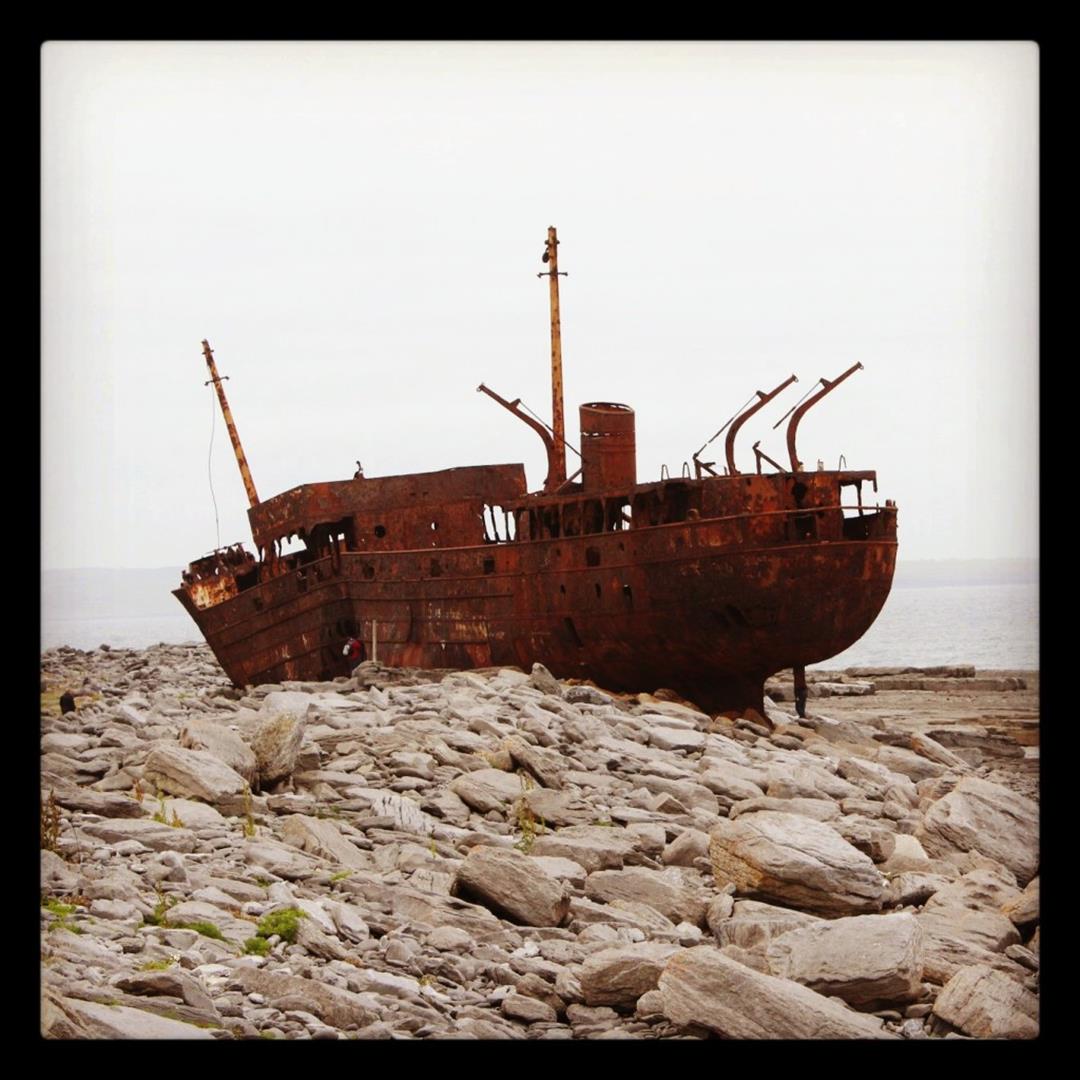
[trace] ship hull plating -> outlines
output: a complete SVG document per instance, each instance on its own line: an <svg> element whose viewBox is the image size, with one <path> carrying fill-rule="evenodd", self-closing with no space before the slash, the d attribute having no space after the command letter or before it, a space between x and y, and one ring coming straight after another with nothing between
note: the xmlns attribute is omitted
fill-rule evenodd
<svg viewBox="0 0 1080 1080"><path fill-rule="evenodd" d="M783 668L819 662L844 650L865 633L883 606L891 585L896 555L895 516L874 516L880 538L747 544L746 526L733 538L729 521L709 520L567 538L454 548L332 553L200 609L182 588L175 593L196 621L228 676L238 685L325 679L349 673L341 642L352 635L360 638L370 659L374 634L378 661L395 667L463 668L544 663L556 676L586 678L611 689L632 692L670 687L708 710L761 708L764 678Z"/></svg>

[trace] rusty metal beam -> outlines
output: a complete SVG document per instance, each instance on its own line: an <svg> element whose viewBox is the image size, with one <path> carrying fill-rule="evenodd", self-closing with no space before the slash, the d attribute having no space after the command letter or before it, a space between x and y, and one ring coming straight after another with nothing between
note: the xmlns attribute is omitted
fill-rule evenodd
<svg viewBox="0 0 1080 1080"><path fill-rule="evenodd" d="M743 412L733 421L726 437L725 446L725 451L728 468L730 475L739 475L735 464L734 451L735 438L739 430L751 417L772 400L788 386L798 381L793 373L789 378L768 393L757 391L759 400Z"/></svg>
<svg viewBox="0 0 1080 1080"><path fill-rule="evenodd" d="M792 472L804 471L796 453L796 436L798 425L805 413L852 374L864 366L858 361L834 380L830 381L824 378L820 379L823 389L795 409L791 417L787 431L787 444Z"/></svg>

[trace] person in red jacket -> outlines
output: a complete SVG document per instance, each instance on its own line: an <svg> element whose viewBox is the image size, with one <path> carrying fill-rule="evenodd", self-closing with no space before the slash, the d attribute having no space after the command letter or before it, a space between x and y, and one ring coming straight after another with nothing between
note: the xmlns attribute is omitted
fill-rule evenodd
<svg viewBox="0 0 1080 1080"><path fill-rule="evenodd" d="M344 647L343 654L347 659L350 670L361 662L363 655L363 643L355 637L350 637Z"/></svg>

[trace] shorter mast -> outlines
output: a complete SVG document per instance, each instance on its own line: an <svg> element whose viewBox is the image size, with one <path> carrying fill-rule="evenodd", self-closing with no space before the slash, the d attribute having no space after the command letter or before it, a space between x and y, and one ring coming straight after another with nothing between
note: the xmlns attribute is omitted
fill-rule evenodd
<svg viewBox="0 0 1080 1080"><path fill-rule="evenodd" d="M204 355L211 377L205 385L214 384L245 488L249 503L252 508L259 504L259 500L227 400L222 383L222 379L218 373L208 341L204 339L202 343Z"/></svg>
<svg viewBox="0 0 1080 1080"><path fill-rule="evenodd" d="M566 480L566 453L561 344L561 331L558 280L557 255L558 242L555 227L549 227L545 251L542 257L542 262L550 264L550 270L537 276L548 276L551 314L552 415L552 430L554 437L554 475L549 477L556 487Z"/></svg>

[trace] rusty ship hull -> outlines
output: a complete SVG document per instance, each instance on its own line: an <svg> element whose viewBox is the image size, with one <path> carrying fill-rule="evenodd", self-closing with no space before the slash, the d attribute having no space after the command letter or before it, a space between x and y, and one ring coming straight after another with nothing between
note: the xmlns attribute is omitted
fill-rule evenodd
<svg viewBox="0 0 1080 1080"><path fill-rule="evenodd" d="M668 687L709 709L761 707L763 680L780 669L819 662L846 649L870 627L889 594L896 559L896 511L854 507L850 517L836 496L874 474L823 473L668 481L597 499L526 497L508 512L522 531L553 524L544 509L558 506L561 534L576 503L658 506L687 520L536 539L490 539L475 545L442 546L442 537L485 518L486 495L480 490L453 514L447 504L424 505L423 490L447 491L448 475L428 474L412 485L413 504L394 513L383 492L374 491L377 521L363 507L352 517L350 542L336 541L322 555L302 553L235 573L224 569L199 588L175 591L236 685L329 679L350 672L340 644L354 634L386 665L424 668L465 668L543 663L558 677L588 678L608 688L630 692ZM256 515L269 531L318 531L299 522L305 511L340 521L350 501L364 502L380 481L365 480L297 490L275 513ZM700 517L702 509L746 498L748 481L761 508L757 512ZM397 548L382 519L423 540L427 547ZM492 477L481 469L447 471L476 474L477 488ZM792 505L795 484L809 488L801 506ZM495 497L508 503L506 483L496 486Z"/></svg>

